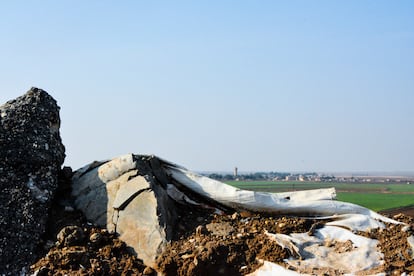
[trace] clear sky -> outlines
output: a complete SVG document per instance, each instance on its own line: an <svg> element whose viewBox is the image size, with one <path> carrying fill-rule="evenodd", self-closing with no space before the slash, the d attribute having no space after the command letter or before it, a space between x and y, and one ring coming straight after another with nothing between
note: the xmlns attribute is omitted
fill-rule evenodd
<svg viewBox="0 0 414 276"><path fill-rule="evenodd" d="M0 5L0 103L24 94L32 85L47 90L61 105L61 135L66 148L66 164L76 169L94 160L102 160L130 152L156 155L197 171L230 171L236 166L243 171L414 171L414 1L357 1L2 1Z"/></svg>

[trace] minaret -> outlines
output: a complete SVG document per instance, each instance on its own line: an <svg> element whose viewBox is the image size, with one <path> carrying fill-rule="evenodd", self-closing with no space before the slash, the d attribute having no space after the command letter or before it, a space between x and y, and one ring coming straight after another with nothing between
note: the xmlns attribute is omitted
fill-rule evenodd
<svg viewBox="0 0 414 276"><path fill-rule="evenodd" d="M234 177L237 178L238 174L238 169L236 166L234 169Z"/></svg>

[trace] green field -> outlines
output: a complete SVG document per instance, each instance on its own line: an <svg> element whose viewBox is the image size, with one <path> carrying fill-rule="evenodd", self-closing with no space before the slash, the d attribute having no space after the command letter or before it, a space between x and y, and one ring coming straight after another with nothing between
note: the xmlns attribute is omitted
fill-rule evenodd
<svg viewBox="0 0 414 276"><path fill-rule="evenodd" d="M337 199L343 201L349 202L364 206L375 211L385 210L394 208L414 205L414 184L374 183L349 183L323 182L293 182L255 181L228 181L227 184L243 189L258 191L273 192L280 192L313 189L335 187L337 192Z"/></svg>

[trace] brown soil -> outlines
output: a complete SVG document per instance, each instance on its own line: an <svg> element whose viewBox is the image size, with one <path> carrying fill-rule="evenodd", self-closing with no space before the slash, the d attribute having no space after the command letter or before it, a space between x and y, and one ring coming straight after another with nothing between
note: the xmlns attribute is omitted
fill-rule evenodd
<svg viewBox="0 0 414 276"><path fill-rule="evenodd" d="M166 251L158 259L158 270L167 275L210 275L214 274L229 275L242 275L252 272L261 265L260 260L265 260L278 263L283 263L283 259L290 257L289 250L281 248L278 244L269 240L266 236L265 231L276 233L280 233L305 232L310 230L315 221L296 218L292 218L282 217L278 218L254 216L246 217L241 217L246 214L235 213L231 215L214 215L210 223L198 226L194 232L186 238L174 241L168 245Z"/></svg>
<svg viewBox="0 0 414 276"><path fill-rule="evenodd" d="M411 217L401 213L393 216L394 219L406 223L398 225L388 224L387 225L386 229L375 229L368 233L359 233L362 235L379 240L379 247L384 256L384 260L385 262L383 266L372 271L375 272L385 272L389 275L401 275L404 271L409 275L414 275L414 263L412 250L407 241L408 237L414 234L414 219Z"/></svg>
<svg viewBox="0 0 414 276"><path fill-rule="evenodd" d="M403 214L407 216L413 217L414 219L414 206L406 206L408 207L403 207L386 210L379 212L387 216L391 217L398 214Z"/></svg>
<svg viewBox="0 0 414 276"><path fill-rule="evenodd" d="M168 244L165 251L157 260L157 270L167 275L245 275L257 269L261 264L261 260L266 260L284 265L283 260L290 257L292 253L266 238L265 231L274 233L311 232L321 224L315 220L286 217L268 217L247 213L213 214L212 210L190 209L180 206L181 218L173 241ZM38 249L38 253L42 256L31 268L32 272L38 271L38 275L157 275L154 270L143 265L142 261L132 254L128 247L114 235L88 224L81 213L66 208L60 204L56 203L51 210L48 231L45 236L43 246ZM379 240L379 247L384 255L384 265L367 273L386 272L387 275L399 275L405 271L408 275L414 275L414 263L411 250L407 242L407 237L414 234L414 218L399 213L394 219L404 222L408 225L387 225L386 230L374 230L368 233L358 233ZM333 245L336 250L343 252L349 250L350 245L346 243L338 243ZM320 273L326 273L339 276L342 272L331 269L324 271L321 267ZM61 195L61 199L55 202L61 202L66 199ZM68 227L61 231L66 226L79 226L77 227Z"/></svg>
<svg viewBox="0 0 414 276"><path fill-rule="evenodd" d="M153 274L153 270L145 267L142 262L133 255L125 243L118 239L116 235L108 233L106 229L102 229L95 227L88 223L82 213L66 207L56 202L51 209L49 216L48 229L44 237L44 241L41 247L38 248L38 252L42 257L31 268L32 272L37 271L39 276L46 275L140 275L144 273Z"/></svg>

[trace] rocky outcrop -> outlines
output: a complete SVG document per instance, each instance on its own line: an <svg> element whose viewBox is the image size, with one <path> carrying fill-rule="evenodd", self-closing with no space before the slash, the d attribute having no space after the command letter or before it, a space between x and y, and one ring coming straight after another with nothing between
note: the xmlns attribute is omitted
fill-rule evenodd
<svg viewBox="0 0 414 276"><path fill-rule="evenodd" d="M6 274L15 275L25 271L26 267L35 260L36 248L41 240L41 236L44 232L47 219L48 209L58 185L58 173L65 157L65 150L60 138L59 129L60 125L59 108L55 100L46 92L40 89L32 88L24 95L1 106L0 107L0 227L0 274Z"/></svg>

